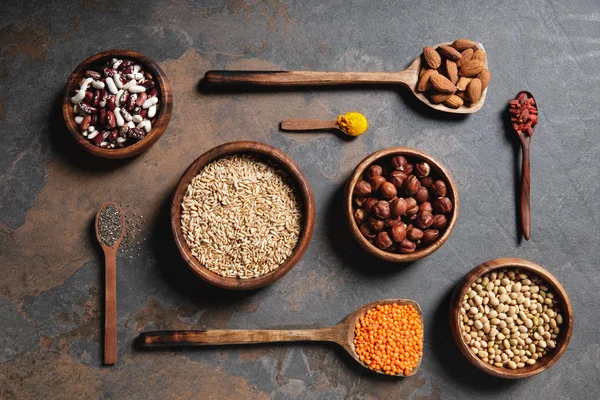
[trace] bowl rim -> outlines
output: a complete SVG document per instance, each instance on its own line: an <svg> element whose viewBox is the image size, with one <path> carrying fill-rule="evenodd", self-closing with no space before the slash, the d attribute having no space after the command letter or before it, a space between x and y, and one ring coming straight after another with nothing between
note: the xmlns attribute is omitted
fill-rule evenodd
<svg viewBox="0 0 600 400"><path fill-rule="evenodd" d="M347 223L352 234L362 248L379 258L387 261L399 263L412 262L427 256L439 249L448 239L453 231L457 221L459 213L460 204L457 187L450 173L443 164L429 154L414 148L397 146L381 149L367 156L356 166L346 184L345 201L345 214ZM376 161L392 155L403 155L415 158L420 158L426 161L431 165L432 171L435 171L440 177L448 183L448 191L447 195L453 202L453 208L447 228L441 236L435 242L428 246L408 254L393 253L379 249L371 243L360 233L354 217L353 194L354 187L362 175L365 169Z"/></svg>
<svg viewBox="0 0 600 400"><path fill-rule="evenodd" d="M180 179L172 198L171 213L171 226L175 241L180 254L190 269L205 281L217 287L235 290L250 290L259 288L275 282L289 272L303 256L311 240L314 229L315 217L315 207L314 196L309 182L295 162L287 155L277 148L264 143L252 141L236 141L219 145L205 152L190 164ZM224 277L211 271L200 263L191 253L183 235L180 224L181 208L181 203L189 184L205 165L213 161L228 155L247 153L257 154L274 161L288 173L293 181L303 206L303 226L296 246L289 258L281 265L274 270L262 276L246 279Z"/></svg>
<svg viewBox="0 0 600 400"><path fill-rule="evenodd" d="M506 379L519 379L529 377L542 372L554 365L566 351L572 335L574 322L572 304L566 291L558 279L546 269L530 261L518 258L496 258L480 264L467 273L456 286L449 306L450 322L450 328L454 341L462 354L477 368L493 376ZM460 334L459 304L461 300L472 283L479 277L488 272L500 269L510 268L511 267L518 268L533 272L542 278L552 289L554 293L560 300L561 311L564 317L564 325L567 329L560 334L557 347L542 358L543 361L531 366L513 370L502 368L487 364L474 355L473 355Z"/></svg>
<svg viewBox="0 0 600 400"><path fill-rule="evenodd" d="M121 49L109 49L95 54L82 61L69 76L64 88L62 99L62 114L67 128L77 143L88 152L96 156L112 159L120 159L134 156L146 150L154 144L166 130L171 118L173 103L173 96L170 84L164 72L158 64L143 54L134 51ZM161 105L156 117L156 122L148 135L138 142L120 149L104 149L94 145L80 133L78 125L74 120L73 106L71 102L72 91L79 86L79 80L88 69L106 59L114 57L132 59L143 65L145 70L151 73L156 79Z"/></svg>

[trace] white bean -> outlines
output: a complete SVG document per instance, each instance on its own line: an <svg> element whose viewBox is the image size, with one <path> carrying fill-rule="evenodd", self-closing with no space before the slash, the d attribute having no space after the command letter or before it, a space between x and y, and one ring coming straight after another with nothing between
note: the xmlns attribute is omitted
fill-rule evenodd
<svg viewBox="0 0 600 400"><path fill-rule="evenodd" d="M156 103L148 108L148 111L147 115L149 118L153 118L156 114L158 105Z"/></svg>
<svg viewBox="0 0 600 400"><path fill-rule="evenodd" d="M149 98L143 103L142 108L144 109L148 109L149 107L158 103L158 98L156 97L153 97ZM472 314L474 314L478 311L476 311Z"/></svg>
<svg viewBox="0 0 600 400"><path fill-rule="evenodd" d="M106 80L106 85L108 89L111 94L117 94L118 90L112 77L107 77Z"/></svg>
<svg viewBox="0 0 600 400"><path fill-rule="evenodd" d="M143 120L143 118L138 114L137 114L133 116L132 121L137 124L138 123L142 122ZM463 311L464 313L464 308Z"/></svg>
<svg viewBox="0 0 600 400"><path fill-rule="evenodd" d="M123 85L122 89L125 90L129 90L129 88L136 85L138 83L133 79L130 80L130 81Z"/></svg>
<svg viewBox="0 0 600 400"><path fill-rule="evenodd" d="M128 89L130 93L141 93L146 91L146 88L143 86L135 85L134 87L133 85L128 88Z"/></svg>
<svg viewBox="0 0 600 400"><path fill-rule="evenodd" d="M94 132L90 132L87 136L88 140L89 138L90 140L95 138L99 133L99 131L92 131Z"/></svg>
<svg viewBox="0 0 600 400"><path fill-rule="evenodd" d="M74 119L77 124L81 124L81 121L82 123L84 117L83 116L79 116L79 115L74 118Z"/></svg>
<svg viewBox="0 0 600 400"><path fill-rule="evenodd" d="M124 92L124 89L122 89L118 91L116 95L115 102L116 106L120 107L121 105L121 99Z"/></svg>
<svg viewBox="0 0 600 400"><path fill-rule="evenodd" d="M123 84L120 78L120 74L119 73L115 73L113 77L113 80L117 89L122 89L123 85Z"/></svg>
<svg viewBox="0 0 600 400"><path fill-rule="evenodd" d="M121 113L121 109L118 107L116 107L114 111L114 113L116 121L117 126L119 126L120 127L124 125L125 121Z"/></svg>

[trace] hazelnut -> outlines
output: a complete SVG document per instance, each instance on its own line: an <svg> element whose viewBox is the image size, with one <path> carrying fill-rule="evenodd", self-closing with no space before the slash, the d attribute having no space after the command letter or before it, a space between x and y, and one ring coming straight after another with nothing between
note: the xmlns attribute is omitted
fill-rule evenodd
<svg viewBox="0 0 600 400"><path fill-rule="evenodd" d="M381 166L375 164L370 166L369 166L366 170L364 175L365 179L370 180L374 177L377 176L381 176L383 172L383 170Z"/></svg>
<svg viewBox="0 0 600 400"><path fill-rule="evenodd" d="M368 222L370 230L373 232L378 232L382 231L385 226L385 222L382 220L375 218L371 217Z"/></svg>
<svg viewBox="0 0 600 400"><path fill-rule="evenodd" d="M379 175L376 175L369 179L369 181L371 185L373 191L377 191L380 189L381 185L385 183L387 181L386 180L383 176Z"/></svg>
<svg viewBox="0 0 600 400"><path fill-rule="evenodd" d="M367 220L367 212L363 209L357 209L354 214L355 219L357 224L360 225Z"/></svg>
<svg viewBox="0 0 600 400"><path fill-rule="evenodd" d="M396 242L399 243L403 241L406 237L407 234L406 229L402 224L397 224L390 229L389 232L390 237Z"/></svg>
<svg viewBox="0 0 600 400"><path fill-rule="evenodd" d="M408 239L415 242L419 241L423 236L423 231L417 228L413 227L407 230L407 239Z"/></svg>
<svg viewBox="0 0 600 400"><path fill-rule="evenodd" d="M409 163L409 164L406 165L404 169L404 173L406 173L408 175L412 174L414 169L414 165Z"/></svg>
<svg viewBox="0 0 600 400"><path fill-rule="evenodd" d="M390 203L390 210L392 215L397 216L401 216L405 215L406 211L407 211L408 205L405 199L403 198L394 198Z"/></svg>
<svg viewBox="0 0 600 400"><path fill-rule="evenodd" d="M402 155L398 155L391 158L391 164L393 168L400 171L404 171L405 168L408 163L407 159L403 156Z"/></svg>
<svg viewBox="0 0 600 400"><path fill-rule="evenodd" d="M364 209L369 213L371 213L373 210L374 206L378 201L378 199L373 197L369 197L364 203Z"/></svg>
<svg viewBox="0 0 600 400"><path fill-rule="evenodd" d="M363 207L368 198L364 197L355 197L354 200L355 205L358 207Z"/></svg>
<svg viewBox="0 0 600 400"><path fill-rule="evenodd" d="M421 185L427 188L428 188L432 185L434 181L432 177L430 176L428 176L421 179Z"/></svg>
<svg viewBox="0 0 600 400"><path fill-rule="evenodd" d="M396 225L401 224L406 227L406 224L403 222L402 221L401 217L395 217L397 218L393 218L385 220L385 227L387 228L391 228Z"/></svg>
<svg viewBox="0 0 600 400"><path fill-rule="evenodd" d="M418 204L425 202L429 199L429 193L427 189L427 188L421 186L417 191L417 192L414 196L414 197Z"/></svg>
<svg viewBox="0 0 600 400"><path fill-rule="evenodd" d="M419 205L419 211L423 212L426 211L432 213L433 213L433 208L430 202L428 201Z"/></svg>
<svg viewBox="0 0 600 400"><path fill-rule="evenodd" d="M363 236L369 239L371 239L375 237L375 235L370 229L367 223L364 223L358 227Z"/></svg>
<svg viewBox="0 0 600 400"><path fill-rule="evenodd" d="M381 200L376 202L373 208L373 212L376 217L382 219L386 219L390 217L390 207L388 202L383 200Z"/></svg>
<svg viewBox="0 0 600 400"><path fill-rule="evenodd" d="M445 227L447 223L447 220L445 216L441 214L435 214L433 218L433 222L430 227L437 230L441 229Z"/></svg>
<svg viewBox="0 0 600 400"><path fill-rule="evenodd" d="M417 214L417 218L416 225L421 229L425 229L429 227L433 222L433 216L430 212L426 211L424 211Z"/></svg>
<svg viewBox="0 0 600 400"><path fill-rule="evenodd" d="M419 207L415 199L413 198L408 198L406 199L407 205L407 210L405 214L410 217L418 213L419 211Z"/></svg>
<svg viewBox="0 0 600 400"><path fill-rule="evenodd" d="M429 188L433 196L440 197L446 196L447 192L446 184L441 180L436 180Z"/></svg>
<svg viewBox="0 0 600 400"><path fill-rule="evenodd" d="M452 209L452 203L450 199L446 197L440 197L434 202L433 206L435 211L439 213L449 213Z"/></svg>
<svg viewBox="0 0 600 400"><path fill-rule="evenodd" d="M404 239L399 245L398 248L398 252L401 253L406 254L414 252L416 248L416 244L408 239Z"/></svg>
<svg viewBox="0 0 600 400"><path fill-rule="evenodd" d="M410 175L403 183L403 187L405 191L408 196L414 196L417 192L420 186L420 183L415 175Z"/></svg>
<svg viewBox="0 0 600 400"><path fill-rule="evenodd" d="M421 162L416 164L414 168L414 172L417 177L421 178L425 177L429 175L431 169L429 164L426 162Z"/></svg>
<svg viewBox="0 0 600 400"><path fill-rule="evenodd" d="M370 195L372 190L371 186L367 181L361 180L356 183L356 184L354 188L354 196L360 197L364 197Z"/></svg>
<svg viewBox="0 0 600 400"><path fill-rule="evenodd" d="M394 243L387 232L380 232L377 236L375 240L375 246L376 246L380 249L384 250L388 248Z"/></svg>
<svg viewBox="0 0 600 400"><path fill-rule="evenodd" d="M422 239L423 243L428 244L432 243L437 240L437 239L439 235L439 231L434 229L429 229L424 232L423 237Z"/></svg>
<svg viewBox="0 0 600 400"><path fill-rule="evenodd" d="M381 195L381 197L387 200L391 200L393 198L397 195L397 191L395 186L391 183L386 181L386 182L381 185L379 189L379 191Z"/></svg>
<svg viewBox="0 0 600 400"><path fill-rule="evenodd" d="M404 181L407 177L407 175L400 171L393 171L390 175L390 182L399 190L401 189Z"/></svg>

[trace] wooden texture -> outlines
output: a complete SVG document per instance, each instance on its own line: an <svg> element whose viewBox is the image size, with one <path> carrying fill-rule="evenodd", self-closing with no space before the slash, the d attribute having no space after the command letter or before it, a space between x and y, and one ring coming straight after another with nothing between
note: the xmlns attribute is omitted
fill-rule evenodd
<svg viewBox="0 0 600 400"><path fill-rule="evenodd" d="M396 303L402 305L413 305L421 317L421 328L424 333L424 327L422 319L422 312L418 303L412 300L402 299L386 299L363 305L336 326L318 329L281 330L218 330L196 331L167 331L145 332L139 335L139 343L144 348L194 346L234 345L263 343L309 341L333 342L343 347L358 363L367 368L369 367L361 361L354 348L354 336L355 326L359 318L363 316L367 310L376 306ZM414 375L420 367L422 356L416 367L410 372L409 376Z"/></svg>
<svg viewBox="0 0 600 400"><path fill-rule="evenodd" d="M521 226L523 234L526 240L530 239L531 230L530 201L530 150L531 136L524 132L522 134L518 135L521 143L522 151L521 190L519 200L519 205ZM527 91L521 91L516 95L515 99L517 99L521 93L526 93L529 98L533 98L535 99L531 93ZM535 103L537 109L537 100Z"/></svg>
<svg viewBox="0 0 600 400"><path fill-rule="evenodd" d="M281 121L281 130L288 131L297 131L320 130L326 130L335 129L340 130L339 126L335 120L322 120L300 119L289 119Z"/></svg>
<svg viewBox="0 0 600 400"><path fill-rule="evenodd" d="M189 267L199 276L206 281L218 287L236 290L245 290L256 289L272 283L287 273L299 261L309 245L314 228L315 210L314 195L307 179L293 160L278 149L263 143L248 141L238 141L224 144L216 147L203 154L190 165L183 175L174 193L171 209L171 226L177 246L181 255ZM302 205L303 213L303 224L298 243L291 255L283 264L271 272L256 278L244 279L224 277L211 271L201 264L192 254L184 238L180 222L182 200L189 185L194 177L210 162L224 156L242 153L250 153L272 161L282 167L289 175L296 189Z"/></svg>
<svg viewBox="0 0 600 400"><path fill-rule="evenodd" d="M471 270L456 287L450 305L450 329L455 342L462 354L474 365L481 370L496 377L508 379L517 379L529 377L545 371L557 362L566 350L572 335L574 321L572 305L564 287L559 282L549 271L538 265L529 261L517 258L498 258L483 263ZM469 347L462 339L460 327L460 304L471 284L479 277L491 271L508 267L516 267L536 274L544 280L559 301L560 312L563 316L563 323L558 338L556 348L551 350L532 366L513 370L505 368L499 368L484 362L471 352Z"/></svg>
<svg viewBox="0 0 600 400"><path fill-rule="evenodd" d="M95 222L95 227L96 237L102 248L105 256L105 308L104 312L105 316L104 339L104 363L108 365L117 363L117 336L116 323L117 319L116 296L116 254L123 237L124 227L124 215L121 209L116 203L109 202L102 205L96 215ZM110 204L114 205L120 212L122 224L122 229L120 237L113 247L109 247L103 244L99 236L98 229L99 217L102 209Z"/></svg>
<svg viewBox="0 0 600 400"><path fill-rule="evenodd" d="M147 57L134 51L114 49L96 54L83 61L71 74L66 84L62 100L62 114L68 129L78 144L87 151L97 156L112 159L120 159L134 156L148 149L157 141L167 128L172 115L173 99L171 87L165 74L157 64ZM81 134L79 126L74 120L73 106L71 99L75 89L79 88L79 82L87 69L94 69L113 57L133 60L142 65L143 69L152 74L157 85L160 106L156 116L156 122L149 133L143 139L138 142L120 149L104 149L97 146Z"/></svg>
<svg viewBox="0 0 600 400"><path fill-rule="evenodd" d="M448 170L437 160L428 154L416 149L405 147L392 147L377 151L368 156L357 165L346 185L344 211L345 216L352 235L357 241L361 247L371 254L387 261L401 263L415 261L431 254L441 247L449 238L456 224L460 207L457 187ZM419 159L428 162L431 167L431 174L436 175L447 183L447 197L452 200L453 208L449 217L446 229L436 241L426 247L416 249L413 253L405 254L394 253L382 250L378 248L367 240L360 231L354 217L353 194L355 185L361 178L366 168L376 162L394 155L402 155L408 158Z"/></svg>
<svg viewBox="0 0 600 400"><path fill-rule="evenodd" d="M291 87L296 86L320 86L343 85L401 85L406 87L421 101L430 107L439 111L458 114L467 114L476 112L483 106L487 92L487 87L483 92L478 102L469 107L464 106L454 109L441 104L432 104L425 95L416 91L417 84L422 61L421 54L404 70L397 72L330 72L308 71L233 71L215 70L206 72L204 79L207 84L214 85L236 85L269 86ZM433 46L450 45L450 41ZM477 43L477 47L485 51L481 43ZM487 57L484 65L488 68Z"/></svg>

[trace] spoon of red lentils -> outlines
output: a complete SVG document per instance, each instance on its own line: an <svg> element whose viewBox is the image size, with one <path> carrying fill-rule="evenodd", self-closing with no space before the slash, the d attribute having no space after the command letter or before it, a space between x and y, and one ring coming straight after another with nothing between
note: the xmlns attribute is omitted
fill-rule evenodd
<svg viewBox="0 0 600 400"><path fill-rule="evenodd" d="M378 373L394 376L410 376L415 374L420 365L423 353L423 326L421 309L416 301L401 299L388 299L370 303L362 306L336 326L318 329L270 330L213 330L191 331L166 331L144 332L139 335L137 342L143 348L204 346L306 341L334 342L341 346L362 366Z"/></svg>

